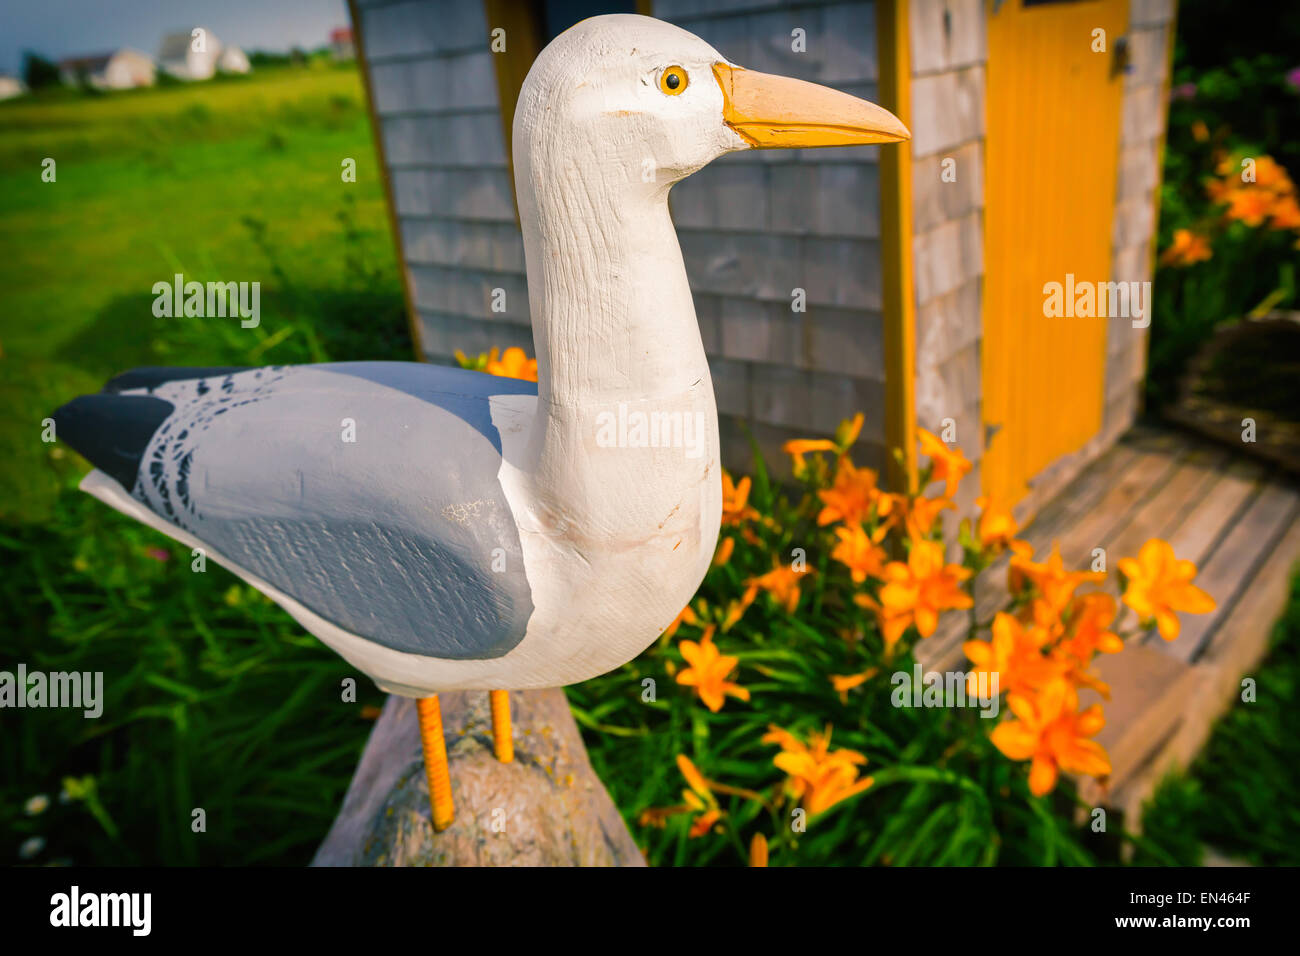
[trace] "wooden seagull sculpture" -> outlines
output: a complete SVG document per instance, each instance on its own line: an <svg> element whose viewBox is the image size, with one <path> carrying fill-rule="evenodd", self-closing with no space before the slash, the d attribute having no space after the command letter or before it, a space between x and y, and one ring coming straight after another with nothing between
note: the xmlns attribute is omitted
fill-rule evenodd
<svg viewBox="0 0 1300 956"><path fill-rule="evenodd" d="M513 128L513 156L539 379L536 384L421 363L353 362L266 368L141 368L116 377L100 393L76 398L55 413L57 433L96 466L80 488L223 565L286 609L302 626L391 693L418 698L436 829L450 825L453 813L437 692L491 689L497 757L510 760L509 703L503 690L552 687L583 681L626 663L655 640L693 596L714 555L722 507L716 399L667 198L672 185L725 153L753 148L798 148L896 142L910 135L895 116L874 104L810 83L743 70L694 35L662 21L630 14L585 19L554 40L535 60L521 91ZM343 440L348 419L355 423L355 441Z"/></svg>

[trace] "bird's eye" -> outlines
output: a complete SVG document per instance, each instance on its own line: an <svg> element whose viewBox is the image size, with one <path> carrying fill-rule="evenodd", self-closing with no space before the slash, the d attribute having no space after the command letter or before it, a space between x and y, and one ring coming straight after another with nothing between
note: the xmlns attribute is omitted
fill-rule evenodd
<svg viewBox="0 0 1300 956"><path fill-rule="evenodd" d="M664 70L660 77L659 84L662 92L668 95L678 95L686 89L689 81L686 71L681 66L671 66Z"/></svg>

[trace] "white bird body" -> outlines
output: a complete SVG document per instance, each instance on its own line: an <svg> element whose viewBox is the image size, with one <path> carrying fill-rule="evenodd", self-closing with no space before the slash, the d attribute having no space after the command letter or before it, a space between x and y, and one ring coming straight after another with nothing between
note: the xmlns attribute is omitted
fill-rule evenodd
<svg viewBox="0 0 1300 956"><path fill-rule="evenodd" d="M83 489L229 568L285 608L299 623L390 692L418 697L456 689L523 689L576 683L620 666L651 644L693 596L713 557L722 511L717 415L711 379L667 199L671 185L726 152L755 146L848 144L902 140L907 130L881 108L820 87L743 72L688 32L650 18L616 15L585 20L548 45L529 72L514 119L513 153L539 377L536 395L507 380L409 363L362 363L126 379L108 396L86 396L59 411L91 433L150 397L169 406L133 457L139 469L88 474ZM339 442L338 422L355 418L357 442ZM804 121L797 112L820 107L831 115Z"/></svg>

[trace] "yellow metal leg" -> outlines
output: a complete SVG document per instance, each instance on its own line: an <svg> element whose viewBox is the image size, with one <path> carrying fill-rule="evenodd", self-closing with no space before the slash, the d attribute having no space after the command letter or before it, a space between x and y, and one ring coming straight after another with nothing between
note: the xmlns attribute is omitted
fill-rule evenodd
<svg viewBox="0 0 1300 956"><path fill-rule="evenodd" d="M454 818L454 810L439 701L436 695L416 700L435 831L441 832L450 826Z"/></svg>
<svg viewBox="0 0 1300 956"><path fill-rule="evenodd" d="M508 763L513 761L513 745L508 690L492 690L490 695L495 755L500 762Z"/></svg>

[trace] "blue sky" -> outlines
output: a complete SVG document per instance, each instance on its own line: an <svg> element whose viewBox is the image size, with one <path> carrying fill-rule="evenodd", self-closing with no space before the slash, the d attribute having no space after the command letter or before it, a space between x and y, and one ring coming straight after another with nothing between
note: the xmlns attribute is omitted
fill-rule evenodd
<svg viewBox="0 0 1300 956"><path fill-rule="evenodd" d="M31 49L54 61L67 56L102 53L128 45L155 56L163 34L203 26L223 42L249 50L286 50L295 45L310 48L326 44L330 29L350 24L345 0L11 0L0 5L0 72L19 73L24 49Z"/></svg>

